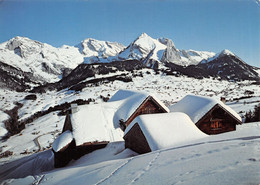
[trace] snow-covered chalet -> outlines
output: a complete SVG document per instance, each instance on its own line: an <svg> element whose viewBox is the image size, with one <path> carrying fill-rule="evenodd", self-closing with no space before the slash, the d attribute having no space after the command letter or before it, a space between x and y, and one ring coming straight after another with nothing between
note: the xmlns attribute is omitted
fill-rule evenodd
<svg viewBox="0 0 260 185"><path fill-rule="evenodd" d="M125 147L130 149L140 154L162 149L169 148L175 146L179 146L187 142L202 138L208 136L200 131L194 124L189 117L189 116L184 113L176 112L177 113L159 114L151 114L141 115L135 118L127 128L126 128L124 136L125 143Z"/></svg>
<svg viewBox="0 0 260 185"><path fill-rule="evenodd" d="M222 101L207 97L192 95L187 95L182 99L178 102L170 107L170 112L182 112L188 115L198 128L205 133L210 135L214 134L218 134L230 131L236 130L236 125L242 123L241 117L232 109L228 106L223 103Z"/></svg>
<svg viewBox="0 0 260 185"><path fill-rule="evenodd" d="M70 161L73 159L77 159L82 156L97 149L105 147L109 142L122 141L124 133L123 130L138 116L143 114L164 113L169 112L169 109L159 100L154 96L147 93L127 90L119 90L108 102L104 103L78 106L76 105L72 105L71 110L71 114L66 116L65 122L63 127L62 134L54 141L53 145L54 159L55 167L63 167Z"/></svg>

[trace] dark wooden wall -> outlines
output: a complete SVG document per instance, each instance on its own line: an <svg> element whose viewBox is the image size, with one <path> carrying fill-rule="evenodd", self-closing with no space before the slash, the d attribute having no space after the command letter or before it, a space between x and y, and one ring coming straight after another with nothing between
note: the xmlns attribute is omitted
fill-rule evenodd
<svg viewBox="0 0 260 185"><path fill-rule="evenodd" d="M106 142L86 143L82 145L78 146L76 146L75 141L74 139L70 144L62 149L58 152L53 151L54 153L54 167L57 168L66 166L72 159L76 160L85 155L99 149L106 147L106 145L110 142Z"/></svg>
<svg viewBox="0 0 260 185"><path fill-rule="evenodd" d="M124 136L125 144L125 148L129 148L134 151L140 154L147 153L147 152L151 152L151 150L143 133L141 130L141 129L137 123L129 130L129 132Z"/></svg>
<svg viewBox="0 0 260 185"><path fill-rule="evenodd" d="M159 106L150 98L148 98L137 110L125 123L126 127L127 126L138 116L144 114L148 114L161 113L165 113L166 111L164 110Z"/></svg>
<svg viewBox="0 0 260 185"><path fill-rule="evenodd" d="M227 112L217 105L211 109L201 120L197 123L196 124L199 129L205 133L210 135L223 133L236 130L236 124L238 124L238 121L229 114Z"/></svg>
<svg viewBox="0 0 260 185"><path fill-rule="evenodd" d="M72 128L70 114L68 113L67 112L66 116L63 128L62 133L66 131L66 130L70 130L72 133Z"/></svg>
<svg viewBox="0 0 260 185"><path fill-rule="evenodd" d="M73 158L74 152L75 146L76 148L75 141L74 139L70 144L65 147L58 152L53 151L54 153L54 167L57 168L63 167L67 165Z"/></svg>

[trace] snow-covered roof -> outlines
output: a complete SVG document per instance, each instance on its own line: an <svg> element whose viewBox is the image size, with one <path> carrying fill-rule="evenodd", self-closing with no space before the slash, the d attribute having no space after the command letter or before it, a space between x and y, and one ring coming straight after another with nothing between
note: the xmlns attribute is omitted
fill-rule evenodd
<svg viewBox="0 0 260 185"><path fill-rule="evenodd" d="M57 152L69 144L73 139L71 131L67 130L68 131L63 132L53 143L52 147L55 152Z"/></svg>
<svg viewBox="0 0 260 185"><path fill-rule="evenodd" d="M136 91L126 90L120 90L116 92L114 96L113 95L109 101L110 102L117 101L121 101L121 105L120 106L115 114L115 118L113 119L118 120L122 119L125 121L129 119L130 117L139 107L148 97L152 97L162 108L168 112L169 112L169 109L159 100L153 95L145 92Z"/></svg>
<svg viewBox="0 0 260 185"><path fill-rule="evenodd" d="M77 146L78 146L87 142L104 141L119 141L123 140L123 132L120 127L119 120L127 120L150 95L149 94L135 91L123 90L119 90L108 102L99 104L86 105L82 105L77 107L77 111L72 113L70 116L71 120L72 132L72 136L75 140ZM153 97L165 110L169 111L167 107L153 96Z"/></svg>
<svg viewBox="0 0 260 185"><path fill-rule="evenodd" d="M105 103L79 106L77 112L71 115L72 132L77 146L87 142L102 141L118 141L122 140L123 131L119 127L119 125L114 124L113 119L114 115L118 108L121 102L108 102L110 103Z"/></svg>
<svg viewBox="0 0 260 185"><path fill-rule="evenodd" d="M148 143L151 150L154 151L160 149L167 148L183 143L202 138L208 136L200 131L194 124L191 120L188 115L183 113L177 112L176 113L160 114L151 114L141 115L134 119L129 126L125 129L125 136L135 124L139 125Z"/></svg>
<svg viewBox="0 0 260 185"><path fill-rule="evenodd" d="M187 114L195 124L209 111L216 105L218 104L220 106L230 114L234 117L241 122L242 120L240 116L232 109L219 100L216 100L212 98L200 96L192 95L188 95L175 104L171 106L170 107L170 111L173 112L182 112Z"/></svg>

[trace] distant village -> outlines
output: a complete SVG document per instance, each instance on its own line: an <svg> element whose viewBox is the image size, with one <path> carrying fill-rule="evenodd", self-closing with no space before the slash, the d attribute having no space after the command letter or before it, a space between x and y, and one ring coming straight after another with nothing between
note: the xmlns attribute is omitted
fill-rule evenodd
<svg viewBox="0 0 260 185"><path fill-rule="evenodd" d="M125 148L128 148L137 153L142 154L153 151L171 147L177 144L199 139L206 137L209 135L219 134L236 130L236 125L241 124L243 119L233 110L225 104L225 99L217 100L208 97L188 95L175 104L167 107L154 95L143 92L124 90L118 90L107 102L99 104L82 105L72 104L70 110L67 114L61 135L54 141L52 148L54 155L54 163L55 167L64 167L73 159L75 160L88 153L105 147L109 142L125 141Z"/></svg>

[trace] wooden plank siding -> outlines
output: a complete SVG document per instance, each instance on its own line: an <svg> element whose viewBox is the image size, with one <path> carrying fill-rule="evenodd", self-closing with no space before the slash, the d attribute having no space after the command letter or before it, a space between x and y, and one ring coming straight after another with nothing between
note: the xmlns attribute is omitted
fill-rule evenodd
<svg viewBox="0 0 260 185"><path fill-rule="evenodd" d="M126 128L137 116L144 114L148 114L161 113L167 113L167 109L166 111L155 99L150 96L145 99L145 100L137 109L130 117L129 119L125 121Z"/></svg>
<svg viewBox="0 0 260 185"><path fill-rule="evenodd" d="M134 151L140 154L151 152L151 150L147 141L139 125L136 123L129 131L124 137L125 143L125 148L129 148Z"/></svg>
<svg viewBox="0 0 260 185"><path fill-rule="evenodd" d="M96 142L88 142L83 144L79 146L76 146L75 140L73 138L73 141L69 144L60 150L61 151L55 152L53 149L54 155L54 164L55 168L63 167L67 165L72 159L76 160L83 156L84 155L92 152L99 149L106 147L109 142L108 141Z"/></svg>
<svg viewBox="0 0 260 185"><path fill-rule="evenodd" d="M233 116L220 106L217 104L196 123L195 123L198 128L205 133L211 135L218 134L222 133L236 130L236 126L237 124L241 124L239 120L235 119Z"/></svg>
<svg viewBox="0 0 260 185"><path fill-rule="evenodd" d="M64 124L62 131L62 133L68 130L70 130L72 133L72 127L70 115L71 114L67 113L66 116Z"/></svg>

